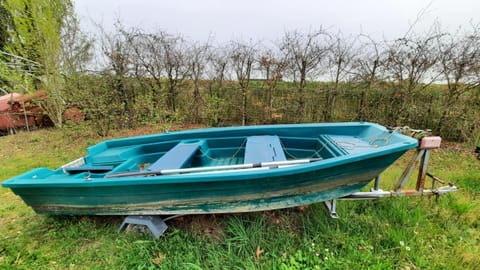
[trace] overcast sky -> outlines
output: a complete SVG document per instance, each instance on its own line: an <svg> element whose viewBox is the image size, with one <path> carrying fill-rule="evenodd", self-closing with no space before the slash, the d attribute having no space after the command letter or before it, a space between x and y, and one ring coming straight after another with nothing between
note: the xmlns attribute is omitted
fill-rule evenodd
<svg viewBox="0 0 480 270"><path fill-rule="evenodd" d="M88 31L95 31L92 22L100 24L107 29L113 29L113 22L119 17L125 26L140 28L152 32L159 29L172 33L179 33L190 39L204 41L212 34L216 41L222 43L230 40L247 39L274 41L280 38L286 30L300 30L317 29L322 26L336 32L355 35L361 33L368 34L376 38L394 38L402 36L422 13L420 21L415 24L415 32L422 32L429 28L435 20L439 20L444 27L452 31L460 26L468 27L471 22L479 23L480 1L476 0L358 0L239 0L168 0L74 0L78 16L84 29Z"/></svg>

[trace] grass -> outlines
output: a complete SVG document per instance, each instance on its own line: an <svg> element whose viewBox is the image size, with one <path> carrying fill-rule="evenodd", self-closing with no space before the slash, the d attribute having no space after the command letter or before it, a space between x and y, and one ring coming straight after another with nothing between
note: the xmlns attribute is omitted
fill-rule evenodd
<svg viewBox="0 0 480 270"><path fill-rule="evenodd" d="M38 216L9 190L0 188L0 269L248 269L475 269L480 263L480 162L460 145L451 145L443 150L438 150L432 154L430 172L457 184L462 189L458 192L441 197L438 202L433 198L401 198L370 201L341 201L336 204L340 218L335 220L328 217L320 203L306 207L244 214L186 216L170 221L168 232L157 241L149 236L133 232L118 234L117 230L122 221L122 217L54 216ZM52 129L1 137L0 168L0 181L35 167L45 166L54 168L84 154L84 148L104 139L79 129L56 130ZM390 167L382 178L385 185L392 184L410 158L406 156ZM111 136L125 136L161 130L161 128L146 128L135 131L119 131Z"/></svg>

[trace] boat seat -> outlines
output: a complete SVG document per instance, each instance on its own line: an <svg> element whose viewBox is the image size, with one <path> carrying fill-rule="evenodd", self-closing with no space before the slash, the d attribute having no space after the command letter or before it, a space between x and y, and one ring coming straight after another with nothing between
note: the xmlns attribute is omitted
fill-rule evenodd
<svg viewBox="0 0 480 270"><path fill-rule="evenodd" d="M147 168L147 170L154 171L158 171L168 169L178 169L190 166L192 159L194 155L200 147L201 142L189 143L181 142L167 152L156 161Z"/></svg>
<svg viewBox="0 0 480 270"><path fill-rule="evenodd" d="M262 162L283 161L287 160L280 141L279 137L275 135L267 135L263 136L253 136L247 137L247 143L246 141L244 160L244 164L249 164Z"/></svg>
<svg viewBox="0 0 480 270"><path fill-rule="evenodd" d="M113 166L81 166L79 167L70 167L64 168L64 171L69 173L71 174L75 174L84 172L97 173L105 173L112 170L115 167Z"/></svg>

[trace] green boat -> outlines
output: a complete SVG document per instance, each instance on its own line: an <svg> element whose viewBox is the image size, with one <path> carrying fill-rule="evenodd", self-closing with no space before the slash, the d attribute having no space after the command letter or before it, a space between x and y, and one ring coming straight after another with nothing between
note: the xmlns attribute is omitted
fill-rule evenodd
<svg viewBox="0 0 480 270"><path fill-rule="evenodd" d="M417 146L417 140L392 131L378 124L362 122L338 123L271 125L201 129L108 140L88 148L86 156L53 170L46 168L37 168L3 182L3 187L9 188L37 212L41 214L82 215L164 215L241 212L258 211L298 206L340 198L357 192L383 171L406 151Z"/></svg>

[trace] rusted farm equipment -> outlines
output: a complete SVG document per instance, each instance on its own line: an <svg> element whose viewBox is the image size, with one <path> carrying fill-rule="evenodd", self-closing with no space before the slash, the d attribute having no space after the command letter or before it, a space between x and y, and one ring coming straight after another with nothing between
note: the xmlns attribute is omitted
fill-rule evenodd
<svg viewBox="0 0 480 270"><path fill-rule="evenodd" d="M1 96L0 97L0 133L14 133L18 129L24 129L29 130L33 127L51 126L53 124L41 108L35 101L45 99L46 95L45 92L40 91L30 96L28 96L17 93L11 93Z"/></svg>
<svg viewBox="0 0 480 270"><path fill-rule="evenodd" d="M31 94L25 95L17 93L10 93L0 96L0 134L13 134L20 129L24 129L28 131L35 127L48 127L53 126L53 123L49 117L45 112L40 105L43 102L48 98L48 94L44 91L37 91ZM63 114L63 118L72 122L77 123L84 120L84 115L80 107L69 104Z"/></svg>

